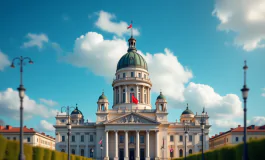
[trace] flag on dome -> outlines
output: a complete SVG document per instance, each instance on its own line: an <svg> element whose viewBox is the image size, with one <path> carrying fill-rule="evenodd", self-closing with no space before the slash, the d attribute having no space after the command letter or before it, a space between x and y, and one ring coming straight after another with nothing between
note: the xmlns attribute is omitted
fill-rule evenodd
<svg viewBox="0 0 265 160"><path fill-rule="evenodd" d="M138 104L138 99L135 97L134 96L132 93L132 102L136 104Z"/></svg>
<svg viewBox="0 0 265 160"><path fill-rule="evenodd" d="M132 28L132 23L126 28L128 29Z"/></svg>

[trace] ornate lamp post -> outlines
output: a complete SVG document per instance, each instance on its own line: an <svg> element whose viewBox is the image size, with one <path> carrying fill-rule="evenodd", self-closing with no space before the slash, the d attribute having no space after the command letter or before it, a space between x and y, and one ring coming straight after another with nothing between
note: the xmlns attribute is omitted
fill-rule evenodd
<svg viewBox="0 0 265 160"><path fill-rule="evenodd" d="M102 160L102 159L103 155L102 157L103 149L102 143L100 147L101 151L101 160Z"/></svg>
<svg viewBox="0 0 265 160"><path fill-rule="evenodd" d="M241 90L244 102L244 140L243 138L244 142L244 153L243 160L248 160L248 156L247 145L246 141L247 137L246 120L247 116L247 100L249 88L247 88L246 81L246 72L248 68L247 63L246 65L246 61L244 61L245 63L244 68L243 66L244 72L244 84L242 89Z"/></svg>
<svg viewBox="0 0 265 160"><path fill-rule="evenodd" d="M67 132L68 140L68 160L70 160L70 142L71 128L70 113L69 115L70 109L74 109L76 108L72 107L66 106L68 107L61 107L61 113L62 113L64 109L67 115L68 121L66 125L67 125L68 133Z"/></svg>
<svg viewBox="0 0 265 160"><path fill-rule="evenodd" d="M204 147L204 143L203 145L204 138L202 137L204 137L203 132L204 134L204 128L206 123L205 122L206 115L204 109L205 111L204 107L202 113L201 117L201 121L200 126L201 124L202 138L202 160L204 160L204 149L203 151Z"/></svg>
<svg viewBox="0 0 265 160"><path fill-rule="evenodd" d="M23 99L25 95L25 92L26 88L24 88L23 83L23 70L24 60L28 60L29 65L30 64L33 64L33 60L32 62L31 58L27 57L24 57L20 56L22 57L17 57L12 60L11 68L15 68L14 62L17 60L19 61L20 69L20 84L19 88L17 88L19 92L20 102L20 150L19 159L21 160L25 160L23 145Z"/></svg>
<svg viewBox="0 0 265 160"><path fill-rule="evenodd" d="M188 136L189 126L187 122L185 122L184 126L185 140L185 150L184 148L185 152L185 160L186 160L186 151L187 145L186 144L187 140L186 140Z"/></svg>

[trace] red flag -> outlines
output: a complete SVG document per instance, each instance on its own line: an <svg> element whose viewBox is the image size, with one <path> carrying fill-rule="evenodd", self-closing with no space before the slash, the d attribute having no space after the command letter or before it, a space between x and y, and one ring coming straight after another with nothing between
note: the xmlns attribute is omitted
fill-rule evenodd
<svg viewBox="0 0 265 160"><path fill-rule="evenodd" d="M128 29L132 28L132 24L131 24L126 28Z"/></svg>
<svg viewBox="0 0 265 160"><path fill-rule="evenodd" d="M132 93L132 102L136 104L138 104L138 102L137 97L136 99Z"/></svg>
<svg viewBox="0 0 265 160"><path fill-rule="evenodd" d="M102 138L99 142L99 144L102 144Z"/></svg>

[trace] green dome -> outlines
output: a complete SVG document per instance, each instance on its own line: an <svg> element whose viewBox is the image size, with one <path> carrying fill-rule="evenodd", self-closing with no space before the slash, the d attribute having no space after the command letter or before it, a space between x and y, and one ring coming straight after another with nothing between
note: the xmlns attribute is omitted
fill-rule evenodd
<svg viewBox="0 0 265 160"><path fill-rule="evenodd" d="M78 109L77 105L75 109L75 111L74 109L71 113L71 115L76 114L81 114L83 116L82 112L79 110Z"/></svg>
<svg viewBox="0 0 265 160"><path fill-rule="evenodd" d="M107 98L104 94L104 93L103 91L101 96L99 96L99 100L102 99L107 99Z"/></svg>
<svg viewBox="0 0 265 160"><path fill-rule="evenodd" d="M158 101L158 99L162 99L166 100L165 96L161 93L163 92L160 92L160 94L157 98Z"/></svg>
<svg viewBox="0 0 265 160"><path fill-rule="evenodd" d="M190 109L189 111L188 105L187 103L187 106L186 111L185 109L182 113L182 115L185 114L193 114L194 116L194 114Z"/></svg>
<svg viewBox="0 0 265 160"><path fill-rule="evenodd" d="M142 68L146 70L148 70L147 64L143 57L135 51L129 51L129 52L122 56L118 63L117 68L117 70L128 67L133 67Z"/></svg>

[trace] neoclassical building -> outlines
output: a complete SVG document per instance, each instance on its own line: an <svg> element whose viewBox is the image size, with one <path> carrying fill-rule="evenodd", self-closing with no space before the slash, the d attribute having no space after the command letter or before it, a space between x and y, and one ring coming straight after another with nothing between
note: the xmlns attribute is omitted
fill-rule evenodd
<svg viewBox="0 0 265 160"><path fill-rule="evenodd" d="M209 139L208 135L210 126L207 113L205 113L206 121L203 138L202 138L200 122L202 114L195 114L187 107L180 116L180 121L169 122L167 117L169 113L168 111L166 98L161 92L158 96L155 102L151 102L151 93L152 83L149 77L148 66L145 60L141 55L137 53L136 47L136 40L132 37L128 40L129 44L128 52L120 58L112 85L113 89L113 104L110 105L107 96L103 93L99 97L97 103L96 122L86 122L82 113L77 106L70 116L72 126L70 140L70 152L74 154L101 159L101 158L115 160L121 159L128 160L135 160L167 159L171 157L180 157L184 156L185 146L185 141L184 126L188 123L189 129L186 138L186 151L187 155L201 151L202 147L202 139L204 143L204 150L209 149ZM66 115L57 115L55 127L56 131L56 150L67 152L67 125L68 119ZM132 94L138 99L139 103L137 104L132 103ZM102 147L99 143L102 138Z"/></svg>

